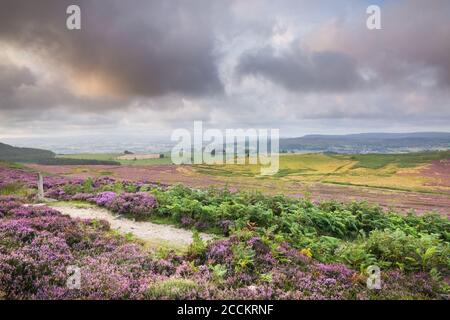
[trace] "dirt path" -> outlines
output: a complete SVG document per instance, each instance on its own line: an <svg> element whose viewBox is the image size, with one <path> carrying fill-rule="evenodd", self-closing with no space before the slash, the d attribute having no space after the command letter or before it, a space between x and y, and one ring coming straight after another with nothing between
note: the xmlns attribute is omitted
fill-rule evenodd
<svg viewBox="0 0 450 320"><path fill-rule="evenodd" d="M62 213L70 216L74 218L107 220L110 224L111 228L123 234L131 233L138 238L152 244L164 244L173 247L185 247L192 242L192 232L184 229L182 229L167 225L162 225L149 222L144 222L134 221L115 215L114 215L105 209L93 207L85 208L80 208L69 206L50 206L48 206ZM203 234L199 234L203 240L209 240L213 238L211 235Z"/></svg>

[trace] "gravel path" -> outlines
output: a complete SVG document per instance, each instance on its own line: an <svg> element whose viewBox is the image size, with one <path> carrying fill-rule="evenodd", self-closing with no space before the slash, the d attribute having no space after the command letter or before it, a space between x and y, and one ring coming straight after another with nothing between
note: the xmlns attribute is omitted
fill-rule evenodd
<svg viewBox="0 0 450 320"><path fill-rule="evenodd" d="M108 221L110 224L112 229L116 230L124 234L131 233L139 239L153 243L166 243L171 246L178 247L184 247L188 245L192 242L192 232L187 230L178 228L168 225L162 225L149 222L145 222L135 221L112 214L108 210L100 208L81 208L66 206L50 206L50 207L62 213L70 216L74 218L89 219L100 219ZM200 235L203 240L209 240L213 238L211 235L201 233Z"/></svg>

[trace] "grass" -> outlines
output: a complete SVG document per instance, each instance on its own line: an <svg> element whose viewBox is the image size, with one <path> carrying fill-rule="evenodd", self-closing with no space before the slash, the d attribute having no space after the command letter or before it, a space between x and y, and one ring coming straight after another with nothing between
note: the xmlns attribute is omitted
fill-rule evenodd
<svg viewBox="0 0 450 320"><path fill-rule="evenodd" d="M115 161L118 156L122 155L123 154L115 153L79 153L77 154L69 154L57 155L57 158L68 158L72 159L91 160L98 160Z"/></svg>
<svg viewBox="0 0 450 320"><path fill-rule="evenodd" d="M135 165L139 166L152 165L163 165L172 164L171 157L170 159L170 154L164 154L164 158L150 159L128 160L122 160L117 158L124 155L120 153L80 153L78 154L71 154L57 155L57 158L65 158L87 160L114 161L116 161L124 165Z"/></svg>
<svg viewBox="0 0 450 320"><path fill-rule="evenodd" d="M280 167L278 173L270 177L266 177L269 181L311 183L325 183L383 188L394 190L425 192L433 192L433 186L428 185L432 178L419 175L418 171L425 165L432 161L450 158L450 150L441 152L428 152L401 154L325 154L321 153L307 154L294 154L280 155ZM215 176L221 179L235 178L240 180L250 177L258 177L260 170L259 165L199 165L194 167L199 174Z"/></svg>
<svg viewBox="0 0 450 320"><path fill-rule="evenodd" d="M163 157L165 158L147 159L127 160L115 160L121 163L123 165L134 165L138 166L155 165L167 165L172 164L170 157Z"/></svg>
<svg viewBox="0 0 450 320"><path fill-rule="evenodd" d="M1 166L13 169L23 169L26 167L23 164L10 162L6 161L0 160L0 166Z"/></svg>
<svg viewBox="0 0 450 320"><path fill-rule="evenodd" d="M18 182L14 182L1 186L0 189L0 195L2 196L6 196L15 195L24 196L28 194L29 190L22 185L22 184Z"/></svg>
<svg viewBox="0 0 450 320"><path fill-rule="evenodd" d="M400 168L411 168L422 165L431 161L436 160L446 159L450 158L450 151L442 151L438 152L424 152L416 153L394 154L365 154L343 155L331 155L338 159L357 161L354 168L380 169L393 164Z"/></svg>
<svg viewBox="0 0 450 320"><path fill-rule="evenodd" d="M198 284L193 281L193 280L181 278L172 278L164 280L158 281L150 285L146 293L146 299L159 299L163 298L175 300L175 299L179 299L184 296L188 292L197 288Z"/></svg>

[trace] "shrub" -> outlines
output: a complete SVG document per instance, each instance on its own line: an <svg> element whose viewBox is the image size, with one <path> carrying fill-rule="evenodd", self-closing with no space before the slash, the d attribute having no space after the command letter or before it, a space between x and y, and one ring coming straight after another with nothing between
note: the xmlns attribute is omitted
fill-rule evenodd
<svg viewBox="0 0 450 320"><path fill-rule="evenodd" d="M437 235L421 234L418 238L408 234L400 230L393 232L376 230L371 232L370 236L367 240L365 247L367 251L375 255L378 259L379 263L385 267L389 267L393 266L410 271L429 271L434 268L448 271L448 263L450 248L448 243L443 243Z"/></svg>
<svg viewBox="0 0 450 320"><path fill-rule="evenodd" d="M129 214L137 218L144 218L150 216L155 208L157 203L155 197L147 193L140 192L136 193L123 193L114 198L107 206L107 208L119 214Z"/></svg>
<svg viewBox="0 0 450 320"><path fill-rule="evenodd" d="M203 256L206 252L206 245L199 235L198 231L194 230L192 238L192 242L189 247L188 252L192 257L203 257Z"/></svg>

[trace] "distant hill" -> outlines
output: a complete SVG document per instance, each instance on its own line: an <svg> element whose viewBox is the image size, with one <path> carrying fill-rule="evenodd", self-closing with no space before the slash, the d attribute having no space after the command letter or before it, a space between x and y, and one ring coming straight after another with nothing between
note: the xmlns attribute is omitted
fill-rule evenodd
<svg viewBox="0 0 450 320"><path fill-rule="evenodd" d="M0 160L11 162L28 163L48 164L53 165L120 165L120 163L115 161L97 160L71 159L66 158L62 159L60 158L56 158L56 154L51 151L41 149L16 147L2 143L0 143Z"/></svg>
<svg viewBox="0 0 450 320"><path fill-rule="evenodd" d="M350 153L388 153L446 149L450 149L450 133L428 132L422 133L367 133L343 135L308 135L296 138L288 138L280 139L280 150L289 151L316 151L327 152Z"/></svg>
<svg viewBox="0 0 450 320"><path fill-rule="evenodd" d="M0 142L0 160L8 161L13 162L38 162L45 159L55 158L56 154L51 151L41 149L27 148L22 148L11 146Z"/></svg>

